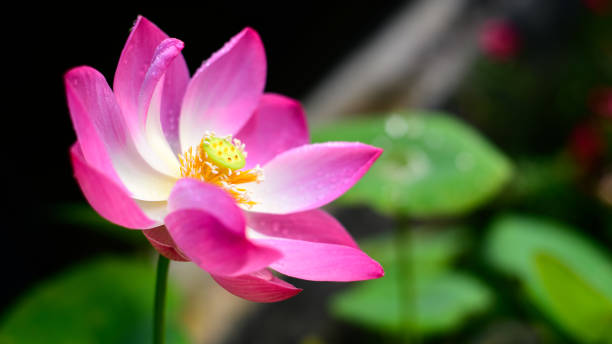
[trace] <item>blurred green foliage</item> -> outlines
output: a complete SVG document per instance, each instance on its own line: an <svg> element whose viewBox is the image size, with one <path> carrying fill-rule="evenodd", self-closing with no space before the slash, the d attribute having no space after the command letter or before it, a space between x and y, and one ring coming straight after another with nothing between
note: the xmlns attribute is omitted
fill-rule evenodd
<svg viewBox="0 0 612 344"><path fill-rule="evenodd" d="M147 344L152 341L152 319L154 287L154 265L139 260L120 258L100 258L74 267L24 293L19 301L3 315L0 324L0 344L61 344L104 343ZM177 323L178 313L181 302L180 293L170 285L167 303L167 335L168 343L180 344L189 342Z"/></svg>
<svg viewBox="0 0 612 344"><path fill-rule="evenodd" d="M480 314L491 306L493 295L487 286L466 272L453 271L451 263L467 248L466 230L457 228L420 228L415 235L406 236L399 240L389 237L363 241L362 248L385 267L385 277L378 280L363 282L358 286L336 296L331 305L333 314L343 319L375 329L380 329L397 334L406 329L411 332L426 336L448 332L456 329L473 315ZM405 257L397 252L407 252L410 256L405 262L401 262ZM414 280L407 280L406 267Z"/></svg>
<svg viewBox="0 0 612 344"><path fill-rule="evenodd" d="M385 116L353 118L313 130L312 137L314 142L335 141L359 141L380 147L385 150L377 162L363 178L338 201L348 203L360 203L372 205L380 212L393 215L402 214L406 216L422 218L463 214L479 206L496 194L510 178L512 169L509 160L473 130L458 120L448 115L424 112L399 112Z"/></svg>
<svg viewBox="0 0 612 344"><path fill-rule="evenodd" d="M413 269L420 270L418 275L425 275L434 274L449 267L455 260L471 246L468 228L455 226L432 227L428 226L413 229L411 235L396 236L392 235L381 236L371 239L360 241L360 247L384 266L394 265L398 259L398 247L406 252L409 252L410 258L414 263Z"/></svg>
<svg viewBox="0 0 612 344"><path fill-rule="evenodd" d="M128 230L112 223L102 217L86 202L79 203L66 203L56 204L48 210L47 216L50 222L65 225L73 226L79 228L84 228L104 235L114 239L137 245L146 243L140 230Z"/></svg>
<svg viewBox="0 0 612 344"><path fill-rule="evenodd" d="M418 230L400 231L394 236L377 238L362 242L363 249L385 267L386 276L379 280L366 282L335 297L331 305L332 313L341 319L396 336L406 332L429 338L436 335L453 333L477 315L490 311L496 297L517 296L503 291L512 285L493 280L485 281L473 277L469 269L457 268L453 263L462 252L471 248L473 242L486 248L485 261L497 272L515 275L525 286L530 300L558 329L583 343L607 343L612 335L612 273L610 260L585 239L576 234L574 229L535 218L516 216L499 217L491 226L484 242L474 237L474 232L457 226L426 226ZM385 153L360 182L340 200L346 203L364 203L395 217L400 226L414 222L436 222L438 218L452 216L460 221L479 206L491 200L506 185L506 191L491 211L510 209L535 212L575 221L590 219L596 226L605 223L605 213L596 198L584 192L577 182L582 174L567 154L536 158L528 157L519 159L513 180L511 163L484 139L455 118L437 113L405 112L370 118L354 118L315 129L314 141L340 140L365 142L384 148ZM499 300L511 313L516 301L520 304L525 300ZM461 154L469 154L469 168L461 168ZM560 337L549 333L543 340L553 340Z"/></svg>
<svg viewBox="0 0 612 344"><path fill-rule="evenodd" d="M391 267L386 267L386 277L380 280L365 283L345 293L339 295L332 304L332 310L335 315L343 319L364 325L373 329L388 331L397 335L402 329L407 328L412 332L416 332L424 336L438 334L455 330L466 321L468 317L485 311L491 304L492 295L486 285L468 274L454 271L448 271L427 277L421 277L417 274L412 299L403 298L400 289L400 285L395 280L398 272ZM411 302L415 303L414 309L415 315L402 319L401 312L401 307Z"/></svg>
<svg viewBox="0 0 612 344"><path fill-rule="evenodd" d="M543 219L516 215L506 215L497 219L493 224L486 242L486 257L493 267L519 279L524 286L530 298L543 312L574 337L588 343L612 343L612 264L608 256L594 245L578 234L576 230L567 226Z"/></svg>

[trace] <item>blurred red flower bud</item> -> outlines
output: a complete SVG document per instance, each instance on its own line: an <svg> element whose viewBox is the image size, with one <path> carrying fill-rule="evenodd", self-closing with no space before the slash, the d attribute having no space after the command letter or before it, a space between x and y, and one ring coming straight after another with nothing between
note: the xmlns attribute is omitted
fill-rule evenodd
<svg viewBox="0 0 612 344"><path fill-rule="evenodd" d="M510 22L500 19L494 19L486 22L480 34L479 41L480 47L485 54L490 57L499 60L507 60L515 56L518 52L520 44L520 37L514 26Z"/></svg>
<svg viewBox="0 0 612 344"><path fill-rule="evenodd" d="M596 89L590 93L589 98L589 107L592 112L598 115L606 117L612 119L612 86L607 88L600 88Z"/></svg>
<svg viewBox="0 0 612 344"><path fill-rule="evenodd" d="M604 14L609 12L612 7L612 1L610 0L583 0L583 2L588 9L597 14Z"/></svg>
<svg viewBox="0 0 612 344"><path fill-rule="evenodd" d="M588 170L593 167L601 156L604 150L604 142L598 131L590 123L583 123L574 128L570 138L570 151L575 160L578 162L583 169Z"/></svg>

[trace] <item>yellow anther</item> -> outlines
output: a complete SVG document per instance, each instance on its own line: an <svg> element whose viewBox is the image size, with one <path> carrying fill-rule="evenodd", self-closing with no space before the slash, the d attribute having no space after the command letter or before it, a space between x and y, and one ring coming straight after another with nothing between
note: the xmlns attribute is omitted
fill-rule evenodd
<svg viewBox="0 0 612 344"><path fill-rule="evenodd" d="M189 148L183 155L179 155L179 159L181 167L181 177L188 177L198 179L202 181L214 184L224 189L233 196L237 203L249 207L257 203L252 201L244 188L238 188L237 185L254 182L261 182L263 179L263 170L258 166L254 168L246 170L241 170L245 165L246 152L244 150L244 145L239 140L228 137L221 138L211 134L207 133L201 141L199 145Z"/></svg>

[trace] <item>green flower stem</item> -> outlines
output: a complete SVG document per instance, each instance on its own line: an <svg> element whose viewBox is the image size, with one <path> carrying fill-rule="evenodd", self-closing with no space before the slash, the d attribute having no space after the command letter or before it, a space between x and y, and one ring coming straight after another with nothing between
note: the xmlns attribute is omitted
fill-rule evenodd
<svg viewBox="0 0 612 344"><path fill-rule="evenodd" d="M165 329L164 322L165 304L167 285L168 270L170 261L166 257L159 255L157 270L155 293L154 308L153 338L153 344L163 344L165 341Z"/></svg>

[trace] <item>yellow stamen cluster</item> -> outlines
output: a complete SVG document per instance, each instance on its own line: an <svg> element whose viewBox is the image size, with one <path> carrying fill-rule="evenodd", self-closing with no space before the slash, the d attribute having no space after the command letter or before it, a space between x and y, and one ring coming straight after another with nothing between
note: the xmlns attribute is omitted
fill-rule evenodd
<svg viewBox="0 0 612 344"><path fill-rule="evenodd" d="M247 154L244 150L245 146L238 139L234 139L230 136L223 137L219 137L212 133L207 132L199 145L189 148L183 155L179 154L180 167L181 177L189 177L217 185L225 190L233 196L237 203L245 206L249 208L256 204L250 197L244 188L239 187L240 184L263 181L263 171L258 165L254 168L246 170L241 170L244 165Z"/></svg>

